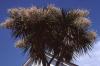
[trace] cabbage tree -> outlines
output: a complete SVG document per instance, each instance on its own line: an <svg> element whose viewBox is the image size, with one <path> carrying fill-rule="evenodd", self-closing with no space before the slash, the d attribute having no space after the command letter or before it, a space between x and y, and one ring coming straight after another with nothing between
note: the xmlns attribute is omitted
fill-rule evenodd
<svg viewBox="0 0 100 66"><path fill-rule="evenodd" d="M87 10L81 9L70 9L68 10L49 5L48 7L44 8L38 8L34 6L29 8L17 8L9 9L9 18L6 19L4 23L1 23L1 27L2 26L6 28L11 30L14 37L19 39L20 40L16 41L16 46L17 48L21 48L25 50L26 53L28 50L29 55L29 59L28 60L24 65L25 66L30 66L33 62L36 63L40 64L41 62L43 65L44 66L50 66L55 60L55 66L68 66L66 65L74 66L78 66L70 62L76 57L80 55L88 52L88 50L91 50L96 37L96 33L95 32L90 30L91 21L90 20L88 17L89 13Z"/></svg>

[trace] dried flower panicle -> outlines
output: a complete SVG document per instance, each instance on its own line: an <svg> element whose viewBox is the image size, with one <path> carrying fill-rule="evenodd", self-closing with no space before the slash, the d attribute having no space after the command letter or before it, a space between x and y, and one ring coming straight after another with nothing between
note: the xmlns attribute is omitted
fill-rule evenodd
<svg viewBox="0 0 100 66"><path fill-rule="evenodd" d="M13 22L14 20L10 18L6 19L8 20L5 20L5 22L1 23L0 26L6 28L11 29L13 26Z"/></svg>
<svg viewBox="0 0 100 66"><path fill-rule="evenodd" d="M93 43L96 38L96 32L92 31L89 32L88 31L86 37L91 41L92 41Z"/></svg>
<svg viewBox="0 0 100 66"><path fill-rule="evenodd" d="M67 13L67 16L74 17L72 18L77 17L85 17L89 15L89 11L88 10L80 9L71 9L73 10L69 10Z"/></svg>
<svg viewBox="0 0 100 66"><path fill-rule="evenodd" d="M53 5L49 5L47 8L47 14L60 15L61 15L61 11L60 8L54 7Z"/></svg>
<svg viewBox="0 0 100 66"><path fill-rule="evenodd" d="M77 18L73 21L76 27L77 26L79 28L84 28L82 29L89 27L91 23L91 21L87 18L83 17L79 17Z"/></svg>
<svg viewBox="0 0 100 66"><path fill-rule="evenodd" d="M21 39L19 40L15 43L15 47L19 48L23 48L27 47L27 43L25 39Z"/></svg>

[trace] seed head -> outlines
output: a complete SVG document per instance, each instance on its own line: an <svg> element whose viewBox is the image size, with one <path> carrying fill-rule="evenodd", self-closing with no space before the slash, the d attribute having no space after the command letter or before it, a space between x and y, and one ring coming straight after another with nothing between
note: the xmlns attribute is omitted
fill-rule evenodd
<svg viewBox="0 0 100 66"><path fill-rule="evenodd" d="M13 21L15 20L9 18L4 21L6 22L1 23L0 26L6 28L11 29L13 25Z"/></svg>
<svg viewBox="0 0 100 66"><path fill-rule="evenodd" d="M75 26L80 27L78 28L82 27L80 28L86 28L90 26L91 22L88 18L82 17L78 17L80 18L76 18L74 21Z"/></svg>
<svg viewBox="0 0 100 66"><path fill-rule="evenodd" d="M67 14L68 16L73 17L84 17L88 16L89 13L88 10L76 9L74 9L67 12Z"/></svg>
<svg viewBox="0 0 100 66"><path fill-rule="evenodd" d="M19 48L23 48L26 47L26 43L25 39L21 39L19 40L15 43L15 47Z"/></svg>

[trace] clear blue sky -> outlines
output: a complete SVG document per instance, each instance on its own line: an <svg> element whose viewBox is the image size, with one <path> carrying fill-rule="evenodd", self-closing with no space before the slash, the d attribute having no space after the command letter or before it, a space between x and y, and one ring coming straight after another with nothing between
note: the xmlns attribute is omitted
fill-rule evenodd
<svg viewBox="0 0 100 66"><path fill-rule="evenodd" d="M92 22L92 27L95 28L93 29L97 31L98 35L100 35L99 32L100 34L100 21L99 23L100 19L99 21L100 17L100 0L0 0L0 22L2 22L8 17L8 13L7 10L11 8L26 7L30 7L36 5L34 6L42 7L47 6L49 4L55 4L55 6L68 9L69 8L79 8L88 9L90 11L90 15L89 18L90 18ZM4 29L0 29L0 66L21 66L22 64L23 62L24 64L25 58L26 56L23 55L21 51L21 50L15 48L14 46L14 42L15 42L14 38L11 37L11 34L9 30ZM100 54L99 57L100 59Z"/></svg>

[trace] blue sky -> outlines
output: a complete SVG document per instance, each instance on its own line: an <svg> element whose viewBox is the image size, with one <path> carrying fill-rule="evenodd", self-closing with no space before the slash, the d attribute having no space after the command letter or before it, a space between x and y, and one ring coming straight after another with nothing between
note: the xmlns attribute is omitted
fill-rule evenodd
<svg viewBox="0 0 100 66"><path fill-rule="evenodd" d="M100 0L0 0L0 22L2 22L9 16L7 10L11 8L26 7L36 6L41 7L45 7L49 4L55 4L55 6L67 9L70 8L77 8L88 9L90 11L90 15L89 18L91 19L92 23L92 28L94 28L94 31L95 29L98 34L97 37L98 39L100 34L100 28L99 30L100 26L99 27L100 23L99 21L100 17ZM23 62L24 64L26 56L27 55L23 56L25 55L21 52L21 50L14 47L15 40L13 40L15 39L11 37L11 32L9 30L5 29L0 29L0 66L21 66ZM78 60L74 62L78 64L81 66L99 66L100 58L99 60L100 56L100 48L99 50L100 44L100 40L98 40L95 45L93 49L94 50L89 53L90 54L90 58L88 55L84 56L86 55L79 57L81 58L77 59Z"/></svg>

